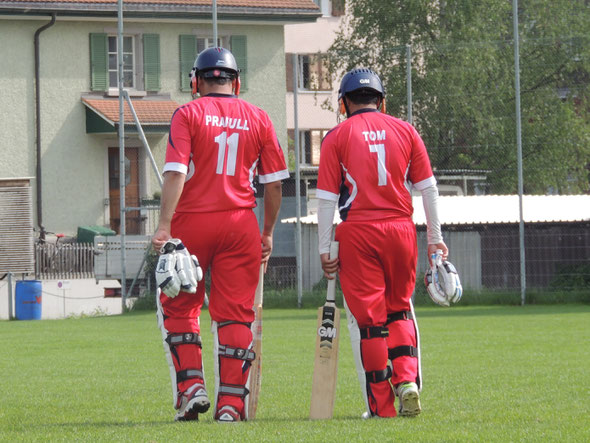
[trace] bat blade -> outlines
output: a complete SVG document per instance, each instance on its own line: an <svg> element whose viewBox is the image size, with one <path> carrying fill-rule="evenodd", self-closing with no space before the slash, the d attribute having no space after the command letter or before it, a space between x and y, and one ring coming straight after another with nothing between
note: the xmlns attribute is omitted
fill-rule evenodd
<svg viewBox="0 0 590 443"><path fill-rule="evenodd" d="M318 319L316 333L316 340L310 414L310 419L330 419L333 415L337 378L338 348L340 328L340 312L335 303L335 280L328 280L328 286L326 303L318 309ZM338 256L338 242L332 242L330 253L332 259Z"/></svg>
<svg viewBox="0 0 590 443"><path fill-rule="evenodd" d="M327 303L318 309L318 321L312 390L310 414L310 419L327 419L332 418L333 414L337 376L338 350L340 316L340 312L334 303Z"/></svg>
<svg viewBox="0 0 590 443"><path fill-rule="evenodd" d="M262 343L262 321L263 299L264 265L261 265L260 269L259 282L256 291L254 305L255 319L251 326L253 343L252 348L255 354L255 358L252 362L248 379L248 383L249 394L247 398L247 419L251 420L255 419L261 385L261 365Z"/></svg>

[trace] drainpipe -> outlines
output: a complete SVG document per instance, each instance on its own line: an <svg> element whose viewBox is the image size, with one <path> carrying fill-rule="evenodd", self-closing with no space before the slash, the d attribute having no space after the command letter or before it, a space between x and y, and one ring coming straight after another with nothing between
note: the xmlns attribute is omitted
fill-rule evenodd
<svg viewBox="0 0 590 443"><path fill-rule="evenodd" d="M35 32L34 37L35 69L35 82L36 128L36 180L37 202L37 221L40 231L39 235L41 240L45 240L46 231L43 225L42 212L42 181L41 158L41 136L40 113L40 98L39 51L39 34L53 25L56 20L56 14L54 11L50 22L41 27Z"/></svg>

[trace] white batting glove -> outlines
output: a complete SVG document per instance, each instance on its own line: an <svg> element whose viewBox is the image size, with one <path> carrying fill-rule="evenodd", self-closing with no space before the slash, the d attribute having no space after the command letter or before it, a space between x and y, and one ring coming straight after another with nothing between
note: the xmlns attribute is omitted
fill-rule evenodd
<svg viewBox="0 0 590 443"><path fill-rule="evenodd" d="M155 272L155 278L158 286L167 296L173 298L179 294L181 286L181 282L176 270L177 255L174 249L172 252L164 253L159 257ZM162 249L166 247L167 243Z"/></svg>
<svg viewBox="0 0 590 443"><path fill-rule="evenodd" d="M198 282L202 280L203 276L203 272L195 255L191 255L184 245L181 243L176 246L176 253L177 257L176 264L176 268L180 282L182 291L192 293L196 293Z"/></svg>
<svg viewBox="0 0 590 443"><path fill-rule="evenodd" d="M431 256L431 269L426 272L425 277L425 284L430 297L437 305L448 307L452 303L456 303L461 299L462 293L462 287L457 270L451 262L442 260L442 251L439 250Z"/></svg>

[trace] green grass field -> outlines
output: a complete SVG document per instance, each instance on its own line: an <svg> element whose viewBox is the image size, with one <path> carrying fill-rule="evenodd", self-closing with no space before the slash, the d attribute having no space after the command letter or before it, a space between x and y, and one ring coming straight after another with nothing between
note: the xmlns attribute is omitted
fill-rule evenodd
<svg viewBox="0 0 590 443"><path fill-rule="evenodd" d="M231 425L214 423L210 411L199 422L175 423L168 372L154 313L139 312L113 317L99 317L48 321L0 322L0 441L140 441L144 442L193 441L350 441L374 442L403 441L536 441L590 442L590 305L456 307L450 308L417 307L422 343L424 387L422 398L423 413L415 419L361 420L363 406L344 320L342 331L335 417L330 421L310 422L308 418L314 350L316 309L267 309L264 314L263 383L257 421ZM212 384L213 376L208 312L202 318L206 377Z"/></svg>

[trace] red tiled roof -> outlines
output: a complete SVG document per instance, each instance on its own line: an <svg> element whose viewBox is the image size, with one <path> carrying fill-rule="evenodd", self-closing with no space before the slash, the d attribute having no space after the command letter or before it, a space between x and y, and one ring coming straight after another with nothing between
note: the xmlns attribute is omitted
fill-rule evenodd
<svg viewBox="0 0 590 443"><path fill-rule="evenodd" d="M151 124L168 125L174 112L179 104L171 100L149 100L141 99L139 100L131 100L134 108L139 120L141 124ZM119 99L101 99L81 98L84 104L106 120L115 123L119 123ZM124 104L124 120L126 124L134 124L133 116L126 101Z"/></svg>
<svg viewBox="0 0 590 443"><path fill-rule="evenodd" d="M218 0L217 5L221 7L236 7L259 8L296 9L313 10L319 10L319 7L311 0ZM211 0L124 0L124 4L142 4L165 5L205 6L212 6ZM9 0L10 3L44 3L67 4L101 4L105 5L114 4L118 4L117 0Z"/></svg>

